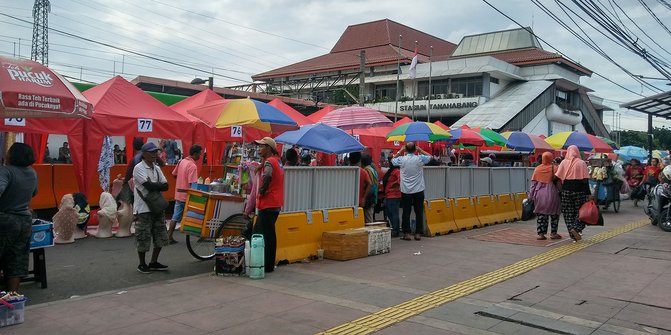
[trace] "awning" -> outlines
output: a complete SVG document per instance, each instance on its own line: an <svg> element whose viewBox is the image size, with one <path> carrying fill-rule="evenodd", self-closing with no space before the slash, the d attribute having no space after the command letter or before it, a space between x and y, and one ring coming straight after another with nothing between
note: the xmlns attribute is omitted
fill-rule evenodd
<svg viewBox="0 0 671 335"><path fill-rule="evenodd" d="M620 105L621 108L625 108L647 114L650 116L654 116L671 119L671 90L666 92L626 103Z"/></svg>

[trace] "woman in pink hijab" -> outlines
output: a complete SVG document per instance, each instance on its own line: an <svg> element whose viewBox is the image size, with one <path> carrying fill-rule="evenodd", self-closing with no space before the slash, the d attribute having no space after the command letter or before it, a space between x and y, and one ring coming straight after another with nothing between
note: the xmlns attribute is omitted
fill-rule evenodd
<svg viewBox="0 0 671 335"><path fill-rule="evenodd" d="M588 199L591 195L588 182L589 177L586 163L581 158L578 146L572 145L568 147L566 158L561 162L554 176L562 182L561 201L561 207L565 223L572 240L577 241L581 239L581 233L586 225L578 220L578 213L580 208Z"/></svg>

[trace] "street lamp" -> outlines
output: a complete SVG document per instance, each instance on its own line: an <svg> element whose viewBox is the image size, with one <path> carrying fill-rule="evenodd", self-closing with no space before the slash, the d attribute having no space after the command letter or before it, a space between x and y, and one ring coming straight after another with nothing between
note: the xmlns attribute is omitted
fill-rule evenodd
<svg viewBox="0 0 671 335"><path fill-rule="evenodd" d="M208 77L208 79L206 80L200 78L196 78L194 79L189 83L194 84L205 84L207 81L208 85L208 87L211 91L213 88L213 77Z"/></svg>

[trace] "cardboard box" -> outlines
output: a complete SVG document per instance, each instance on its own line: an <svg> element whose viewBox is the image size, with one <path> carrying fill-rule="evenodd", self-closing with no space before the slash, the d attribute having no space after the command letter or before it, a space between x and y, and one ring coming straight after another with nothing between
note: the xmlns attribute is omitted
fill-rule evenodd
<svg viewBox="0 0 671 335"><path fill-rule="evenodd" d="M322 249L324 249L324 258L343 261L375 255L390 252L391 242L391 229L387 227L382 227L375 226L369 227L327 232L324 232L322 238Z"/></svg>

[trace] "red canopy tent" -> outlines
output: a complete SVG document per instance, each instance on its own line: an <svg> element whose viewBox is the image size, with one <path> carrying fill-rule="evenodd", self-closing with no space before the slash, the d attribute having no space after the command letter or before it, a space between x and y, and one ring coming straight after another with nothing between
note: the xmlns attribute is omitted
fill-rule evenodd
<svg viewBox="0 0 671 335"><path fill-rule="evenodd" d="M322 117L331 112L337 109L339 107L332 105L327 105L327 106L312 114L306 117L312 121L312 123L317 123Z"/></svg>
<svg viewBox="0 0 671 335"><path fill-rule="evenodd" d="M120 76L117 76L84 92L85 97L94 105L94 113L92 119L86 123L85 131L86 161L83 171L86 177L97 172L97 166L104 136L148 137L176 139L182 140L184 148L190 147L193 134L193 124L190 120L169 108ZM86 179L82 192L87 193L90 188ZM73 162L76 155L83 155L83 152L76 153L72 150ZM127 146L129 152L133 146Z"/></svg>
<svg viewBox="0 0 671 335"><path fill-rule="evenodd" d="M278 98L274 98L276 99L271 100L268 104L280 110L289 117L296 122L299 126L316 123L290 106L288 105Z"/></svg>
<svg viewBox="0 0 671 335"><path fill-rule="evenodd" d="M397 150L401 148L400 143L394 142L386 142L386 135L398 126L407 123L412 122L411 118L405 117L395 122L391 127L383 127L360 129L355 129L354 134L359 136L359 141L370 150L370 153L374 160L380 157L383 149Z"/></svg>

